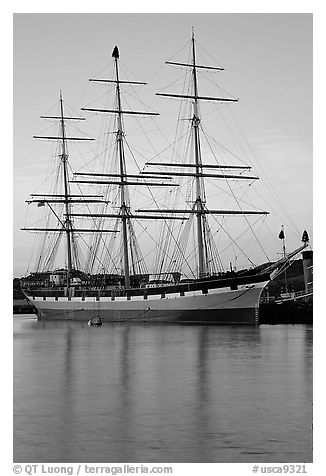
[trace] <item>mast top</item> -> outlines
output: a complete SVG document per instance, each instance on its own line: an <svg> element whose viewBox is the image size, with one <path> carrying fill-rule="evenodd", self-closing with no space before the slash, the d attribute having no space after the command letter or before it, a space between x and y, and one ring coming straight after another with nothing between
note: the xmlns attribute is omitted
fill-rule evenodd
<svg viewBox="0 0 326 476"><path fill-rule="evenodd" d="M113 58L118 59L119 57L119 51L117 46L115 46L113 50L112 55Z"/></svg>

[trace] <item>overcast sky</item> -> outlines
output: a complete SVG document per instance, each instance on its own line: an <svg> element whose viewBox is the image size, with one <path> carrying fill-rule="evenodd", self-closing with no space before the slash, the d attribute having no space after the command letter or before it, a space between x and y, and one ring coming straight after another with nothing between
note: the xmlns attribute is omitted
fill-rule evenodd
<svg viewBox="0 0 326 476"><path fill-rule="evenodd" d="M122 61L130 70L130 79L149 81L153 93L166 84L161 74L156 74L166 60L172 57L189 41L193 25L197 40L212 57L210 63L215 60L226 68L223 86L240 100L234 111L256 156L260 158L263 169L282 201L295 227L285 215L272 221L276 236L282 223L288 231L288 247L293 249L300 245L301 232L306 228L312 238L312 14L80 14L15 14L14 19L14 276L24 275L29 261L30 234L19 230L24 224L26 209L25 201L42 180L44 151L32 137L44 128L39 117L55 103L62 88L66 102L78 111L88 99L88 79L111 61L111 52L115 44L119 46ZM166 114L167 109L154 102L151 107ZM270 241L271 248L276 244ZM187 59L178 57L179 61Z"/></svg>

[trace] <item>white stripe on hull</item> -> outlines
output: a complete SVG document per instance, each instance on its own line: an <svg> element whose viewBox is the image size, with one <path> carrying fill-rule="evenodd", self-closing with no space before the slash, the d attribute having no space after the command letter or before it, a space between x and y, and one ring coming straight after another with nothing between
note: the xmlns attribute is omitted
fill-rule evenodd
<svg viewBox="0 0 326 476"><path fill-rule="evenodd" d="M141 296L134 296L129 299L123 297L113 300L109 297L102 297L98 300L93 297L89 298L73 297L69 299L65 297L56 299L48 296L45 300L41 297L31 298L31 303L37 308L40 319L57 319L85 321L95 316L100 316L103 321L137 321L182 322L240 323L258 324L258 309L260 296L266 282L240 287L233 291L228 288L222 288L209 290L208 294L204 294L200 291L186 292L184 297L177 294L168 294L164 297L157 295L150 296L146 299Z"/></svg>

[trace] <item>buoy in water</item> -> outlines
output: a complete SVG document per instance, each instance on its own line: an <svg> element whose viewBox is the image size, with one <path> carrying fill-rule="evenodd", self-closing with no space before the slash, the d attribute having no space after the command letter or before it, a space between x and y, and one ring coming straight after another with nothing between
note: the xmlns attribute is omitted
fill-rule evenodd
<svg viewBox="0 0 326 476"><path fill-rule="evenodd" d="M100 326L102 325L102 321L100 317L94 317L88 321L88 326Z"/></svg>

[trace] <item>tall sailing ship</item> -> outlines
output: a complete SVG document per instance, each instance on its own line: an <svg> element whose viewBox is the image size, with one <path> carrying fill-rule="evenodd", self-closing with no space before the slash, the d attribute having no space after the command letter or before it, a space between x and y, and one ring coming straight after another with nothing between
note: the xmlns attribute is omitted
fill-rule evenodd
<svg viewBox="0 0 326 476"><path fill-rule="evenodd" d="M197 63L195 37L192 33L190 61L186 63L168 61L167 64L178 66L190 73L190 86L180 94L156 93L161 97L183 100L191 111L187 118L188 138L185 155L177 154L173 160L165 161L160 158L149 160L144 169L138 168L138 173L130 173L130 150L126 141L125 116L148 117L159 114L126 108L122 100L122 88L128 85L136 86L147 83L120 79L118 46L112 51L114 78L89 80L114 88L114 100L107 107L86 107L81 110L112 117L114 130L104 130L106 137L114 132L114 139L109 164L100 172L75 172L72 180L67 147L71 142L93 140L67 134L67 125L85 118L66 115L61 92L59 102L59 114L41 117L58 122L59 134L34 137L56 141L59 166L57 175L61 188L53 194L33 194L28 202L47 208L54 224L48 219L46 227L27 227L22 229L45 234L49 246L46 253L44 243L40 249L37 271L22 279L23 290L37 311L39 319L65 319L87 321L98 316L104 321L137 321L236 324L259 325L259 302L262 291L280 265L301 251L305 245L276 263L267 262L263 265L241 270L231 268L225 272L222 266L217 244L209 223L210 218L242 216L247 222L250 216L266 217L267 211L254 209L244 210L236 198L236 209L218 209L209 207L207 180L228 182L241 181L252 183L259 177L252 175L250 166L243 164L208 163L203 152L202 141L203 130L200 114L200 102L237 103L237 98L218 96L204 96L199 93L199 71L223 71L221 67L205 66ZM159 224L159 237L155 242L155 273L149 273L138 239L135 224L143 221ZM131 191L135 188L148 191L154 205L150 208L135 208ZM65 266L57 271L53 268L60 241L65 242ZM82 265L78 244L86 242L89 235L88 249ZM86 186L98 189L96 194L83 194L82 187ZM168 190L163 203L154 193L158 190ZM189 236L194 236L194 244L189 252ZM72 184L79 187L79 193L71 193ZM76 224L88 219L88 226L81 227ZM181 208L178 204L183 196L186 204ZM186 194L180 191L186 184ZM148 228L142 227L143 234Z"/></svg>

